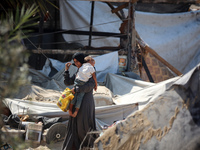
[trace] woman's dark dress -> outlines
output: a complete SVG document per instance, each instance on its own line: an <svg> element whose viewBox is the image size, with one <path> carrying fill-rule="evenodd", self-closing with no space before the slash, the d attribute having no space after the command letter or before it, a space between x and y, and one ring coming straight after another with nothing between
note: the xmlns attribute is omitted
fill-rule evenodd
<svg viewBox="0 0 200 150"><path fill-rule="evenodd" d="M78 113L76 117L74 118L70 116L67 129L67 134L64 141L62 148L62 150L70 150L74 149L78 150L83 140L84 140L84 144L83 142L82 147L92 146L95 139L92 137L87 136L87 137L88 138L84 139L88 131L92 131L96 130L95 115L95 107L93 95L93 89L95 85L93 78L90 78L88 82L84 85L82 86L76 87L76 92L85 92L85 94L83 98L81 106ZM67 71L65 71L64 76L64 81L65 85L71 85L74 83L75 75L73 75L70 79L69 72Z"/></svg>

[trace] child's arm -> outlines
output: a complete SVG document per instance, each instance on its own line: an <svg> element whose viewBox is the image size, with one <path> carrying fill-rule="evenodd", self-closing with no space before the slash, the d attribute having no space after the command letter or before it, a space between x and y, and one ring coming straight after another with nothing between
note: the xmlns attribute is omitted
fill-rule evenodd
<svg viewBox="0 0 200 150"><path fill-rule="evenodd" d="M97 81L95 71L92 75L93 78L95 82L95 87L94 88L96 92L97 89Z"/></svg>

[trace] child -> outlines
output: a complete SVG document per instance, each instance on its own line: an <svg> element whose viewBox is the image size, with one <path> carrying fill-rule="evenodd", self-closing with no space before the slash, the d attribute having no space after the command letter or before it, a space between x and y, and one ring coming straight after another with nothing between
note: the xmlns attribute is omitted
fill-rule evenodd
<svg viewBox="0 0 200 150"><path fill-rule="evenodd" d="M95 82L95 86L94 89L96 92L97 88L97 83L96 74L96 70L94 66L95 66L95 60L90 56L88 56L84 58L85 62L88 63L92 65L95 71L93 75L92 73L92 76Z"/></svg>
<svg viewBox="0 0 200 150"><path fill-rule="evenodd" d="M78 85L82 85L86 83L89 79L89 78L93 77L94 81L95 81L95 85L94 89L96 92L97 88L97 82L95 70L94 66L95 64L95 60L90 56L88 56L84 58L85 63L83 63L81 67L80 67L78 72L76 76L76 78L74 82L74 86ZM69 113L72 113L72 108L74 104L76 109L75 112L71 115L74 117L76 117L80 107L83 97L85 93L81 92L77 93L77 91L74 96L74 98L71 102L70 109L69 108Z"/></svg>

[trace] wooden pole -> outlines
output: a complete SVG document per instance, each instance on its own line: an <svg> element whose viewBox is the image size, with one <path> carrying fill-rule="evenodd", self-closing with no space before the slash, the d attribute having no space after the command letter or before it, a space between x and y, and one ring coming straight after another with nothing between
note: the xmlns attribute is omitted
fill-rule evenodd
<svg viewBox="0 0 200 150"><path fill-rule="evenodd" d="M158 54L158 53L148 46L139 36L137 32L136 31L137 35L137 39L136 37L137 41L141 47L142 47L155 57L161 62L165 65L170 69L172 70L170 71L172 71L179 76L180 75L181 75L183 74L170 64L164 59L159 55Z"/></svg>
<svg viewBox="0 0 200 150"><path fill-rule="evenodd" d="M132 11L131 15L132 25L131 23L132 31L131 29L132 33L131 32L132 36L131 43L131 49L132 47L131 52L131 70L138 74L139 73L137 60L136 47L136 37L135 22L135 3L132 3L131 11Z"/></svg>
<svg viewBox="0 0 200 150"><path fill-rule="evenodd" d="M128 25L127 38L127 42L128 40L127 45L128 43L127 48L128 53L127 58L127 70L130 71L131 71L131 52L132 46L131 48L132 44L131 45L132 37L132 18L131 20L132 13L131 15L132 11L131 12L132 6L131 8L132 4L133 3L129 2L128 15Z"/></svg>
<svg viewBox="0 0 200 150"><path fill-rule="evenodd" d="M127 8L125 7L129 6L129 3L126 3L116 8L112 9L112 11L110 12L115 13L123 9L123 8Z"/></svg>
<svg viewBox="0 0 200 150"><path fill-rule="evenodd" d="M128 61L128 66L127 70L130 71L134 72L138 74L139 73L138 69L138 65L136 61L136 39L135 22L135 4L130 0L129 4L129 8L128 25L128 34L127 32L128 39L127 37L128 41L128 48L127 46L128 52L128 57L127 55Z"/></svg>
<svg viewBox="0 0 200 150"><path fill-rule="evenodd" d="M38 49L36 50L31 50L31 53L36 54L41 54L45 56L46 57L45 53L46 54L61 55L72 55L78 52L85 53L83 54L96 55L101 55L106 54L114 51L110 50L101 50L103 49L97 50L75 50L71 49L67 50L55 49ZM118 53L123 53L120 51L118 51Z"/></svg>
<svg viewBox="0 0 200 150"><path fill-rule="evenodd" d="M107 4L111 9L112 10L115 9L111 3L110 2L106 2ZM117 12L114 13L122 20L122 16ZM113 11L111 11L111 12L112 12Z"/></svg>

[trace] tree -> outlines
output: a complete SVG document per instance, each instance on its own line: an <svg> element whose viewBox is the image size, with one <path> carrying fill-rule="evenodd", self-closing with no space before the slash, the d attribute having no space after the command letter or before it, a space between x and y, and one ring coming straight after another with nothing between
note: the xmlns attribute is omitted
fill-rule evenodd
<svg viewBox="0 0 200 150"><path fill-rule="evenodd" d="M32 16L37 13L38 9L35 4L30 7L25 9L25 8L24 4L21 8L17 7L16 11L14 16L12 12L8 12L7 11L6 16L2 16L0 23L0 78L0 107L4 106L3 105L3 100L8 97L12 97L13 94L16 93L19 87L29 82L27 74L28 70L27 59L28 61L28 53L27 53L25 48L22 43L22 39L26 37L24 33L31 32L24 29L27 27L33 26L37 23L34 23L34 18ZM22 149L17 147L18 143L16 143L16 140L11 138L7 138L10 136L3 136L3 133L0 133L0 146L6 140L12 143L12 144L15 148L16 149ZM0 128L3 125L2 118L0 118ZM0 111L2 111L2 108L0 108Z"/></svg>

